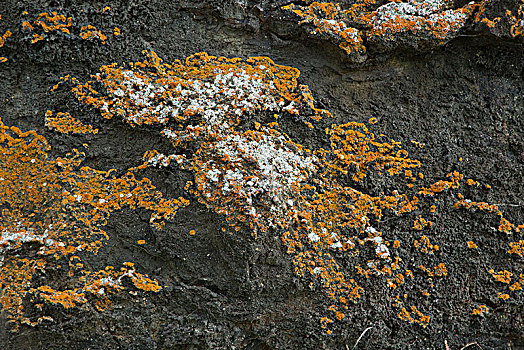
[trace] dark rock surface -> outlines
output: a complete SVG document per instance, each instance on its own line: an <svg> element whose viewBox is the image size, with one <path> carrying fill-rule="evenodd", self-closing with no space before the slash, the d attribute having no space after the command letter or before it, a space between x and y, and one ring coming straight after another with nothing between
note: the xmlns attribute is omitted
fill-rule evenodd
<svg viewBox="0 0 524 350"><path fill-rule="evenodd" d="M169 149L169 144L147 129L132 129L115 120L104 121L78 106L67 91L49 93L60 76L70 74L85 80L103 64L142 60L142 49L153 50L166 61L181 59L196 52L232 57L269 56L278 64L296 67L301 71L300 82L309 86L320 105L333 113L335 120L322 120L324 124L367 121L372 115L379 120L372 131L401 141L412 157L420 160L429 184L456 170L493 187L491 191L479 191L479 197L487 202L500 204L506 218L514 223L524 223L524 48L522 41L503 38L484 32L472 31L428 52L406 49L370 54L365 63L350 63L335 45L309 39L291 17L278 9L285 1L204 0L200 1L1 1L0 33L10 28L15 35L0 50L9 61L0 65L0 115L5 124L38 131L49 139L54 155L62 155L85 142L90 145L85 164L96 168L124 170L138 164L147 149ZM157 294L121 295L114 302L114 309L101 312L50 308L54 322L10 332L8 326L0 326L0 343L7 349L341 349L351 348L365 329L373 326L361 339L357 348L378 349L446 348L456 349L475 341L484 349L524 349L524 297L522 291L509 302L497 300L497 286L486 271L500 263L522 272L524 259L504 254L508 240L496 230L496 218L477 212L457 211L449 200L448 210L439 211L430 235L441 247L441 259L448 266L449 276L438 283L423 306L433 319L427 329L401 321L387 299L393 291L371 279L363 282L365 293L328 337L321 329L318 321L329 304L320 290L310 290L305 282L293 274L293 266L278 236L268 234L255 240L247 233L222 233L221 228L228 228L222 217L194 201L160 232L150 229L147 216L139 211L124 211L111 217L107 230L112 238L91 264L103 266L133 261L139 270L158 279L166 288ZM76 24L92 23L109 34L116 25L123 33L118 36L109 35L106 44L53 34L35 44L18 32L23 10L33 14L56 10L73 16ZM98 135L77 137L55 134L44 128L44 112L51 107L57 110L69 110L101 127ZM146 174L166 196L179 197L192 174L181 171L149 170ZM324 135L296 126L294 122L282 120L290 136L311 147L324 146ZM391 233L409 235L409 220L395 218L387 225ZM471 239L483 244L490 259L472 254L463 243ZM394 184L371 179L363 185L371 192L392 188ZM486 317L471 316L472 306L481 303L493 309ZM139 247L135 241L145 238L149 244ZM411 140L427 144L424 148L415 147ZM100 14L104 6L112 7L108 14ZM194 228L196 236L186 234Z"/></svg>

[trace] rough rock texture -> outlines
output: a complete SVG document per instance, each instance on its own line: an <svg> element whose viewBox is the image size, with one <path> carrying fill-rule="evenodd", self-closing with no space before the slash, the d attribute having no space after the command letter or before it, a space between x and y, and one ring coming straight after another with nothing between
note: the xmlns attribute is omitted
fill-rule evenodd
<svg viewBox="0 0 524 350"><path fill-rule="evenodd" d="M369 49L366 61L353 63L335 44L311 39L290 13L281 9L285 1L204 0L200 1L7 1L0 3L0 35L9 29L14 33L0 50L9 61L0 64L0 116L5 124L44 134L52 146L51 155L59 156L84 143L89 143L85 164L101 170L116 169L118 173L141 163L143 153L152 148L168 152L171 146L152 129L128 127L117 120L104 121L92 111L76 103L68 89L49 92L61 76L69 74L85 80L103 64L139 61L144 49L153 50L167 62L204 51L214 55L231 57L270 56L276 63L300 69L300 83L308 85L320 107L329 110L334 118L322 120L316 129L310 130L291 118L279 120L282 128L295 140L311 148L326 147L328 141L323 130L333 123L365 122L374 116L378 121L371 130L402 142L412 158L420 160L428 185L442 179L454 169L492 188L488 190L463 189L469 197L499 205L509 222L524 223L524 67L522 38L508 38L507 31L469 23L447 44L418 51L400 39L397 50ZM55 320L11 332L9 325L0 326L0 343L7 349L117 349L342 349L353 346L364 330L370 326L357 347L371 349L446 348L456 349L475 341L484 349L512 349L524 347L524 292L518 290L506 301L496 297L503 289L487 271L507 269L523 274L523 256L506 255L508 238L497 230L498 218L482 211L455 210L451 196L440 198L447 204L432 217L435 224L426 234L441 247L436 260L428 256L428 264L446 263L448 276L435 280L430 299L423 296L414 283L407 291L432 319L426 328L401 320L390 301L395 292L374 278L362 280L363 296L332 329L330 336L318 324L330 304L321 289L310 290L307 281L298 277L280 236L269 233L255 239L246 232L223 233L230 230L223 217L194 200L160 231L152 231L147 212L126 210L114 214L105 228L111 238L90 264L99 268L132 260L139 269L167 287L158 293L122 294L113 298L113 308L102 312L51 306L45 311ZM80 27L91 23L107 35L106 43L53 32L33 44L33 37L20 29L25 15L34 18L43 11L57 11L73 17L73 26ZM72 111L101 129L97 135L77 136L57 134L44 127L44 114L47 109ZM153 169L144 173L166 197L184 196L183 186L193 177L188 171ZM391 237L404 237L407 244L400 249L405 260L416 255L413 241L421 236L411 230L414 220L393 217L380 228ZM394 190L397 183L371 176L358 189L371 193ZM506 8L517 11L518 2L503 1L487 9L491 19L503 15ZM472 315L472 309L484 304L491 310L483 317ZM465 244L474 240L483 250L478 254ZM345 267L353 264L350 257L340 258ZM522 239L522 233L514 233L513 241ZM122 34L115 36L112 28L118 27ZM147 245L135 244L145 238Z"/></svg>

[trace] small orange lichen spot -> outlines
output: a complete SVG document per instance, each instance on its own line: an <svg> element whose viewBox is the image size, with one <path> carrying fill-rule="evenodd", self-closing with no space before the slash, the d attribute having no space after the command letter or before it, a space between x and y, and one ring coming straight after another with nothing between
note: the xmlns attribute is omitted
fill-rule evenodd
<svg viewBox="0 0 524 350"><path fill-rule="evenodd" d="M121 34L121 32L119 28L117 27L115 27L114 30L114 35L117 36Z"/></svg>
<svg viewBox="0 0 524 350"><path fill-rule="evenodd" d="M102 9L102 13L104 13L111 10L110 6L107 6Z"/></svg>
<svg viewBox="0 0 524 350"><path fill-rule="evenodd" d="M0 63L3 63L7 61L8 59L5 57L0 57Z"/></svg>
<svg viewBox="0 0 524 350"><path fill-rule="evenodd" d="M504 300L507 300L509 297L509 295L504 293L498 292L497 298Z"/></svg>
<svg viewBox="0 0 524 350"><path fill-rule="evenodd" d="M328 324L333 323L333 320L329 319L331 318L326 317L322 317L320 320L320 321L322 328L326 328Z"/></svg>
<svg viewBox="0 0 524 350"><path fill-rule="evenodd" d="M522 257L524 257L524 240L521 240L517 242L509 242L510 248L507 252L509 254L516 254Z"/></svg>
<svg viewBox="0 0 524 350"><path fill-rule="evenodd" d="M332 334L332 330L328 329L326 332L327 335L331 335Z"/></svg>
<svg viewBox="0 0 524 350"><path fill-rule="evenodd" d="M31 24L31 23L27 21L23 21L22 24L22 28L23 30L27 30L31 31L35 29L34 28Z"/></svg>
<svg viewBox="0 0 524 350"><path fill-rule="evenodd" d="M104 45L107 39L107 36L105 35L93 25L88 25L86 26L82 26L81 28L80 37L85 40L88 40L99 39Z"/></svg>
<svg viewBox="0 0 524 350"><path fill-rule="evenodd" d="M463 160L462 156L461 158L460 156L459 161L462 162Z"/></svg>
<svg viewBox="0 0 524 350"><path fill-rule="evenodd" d="M430 227L434 224L430 221L425 219L420 216L414 221L414 225L413 228L417 230L422 230L426 227L428 226Z"/></svg>
<svg viewBox="0 0 524 350"><path fill-rule="evenodd" d="M369 117L368 123L371 124L376 124L378 121L379 120L375 117L371 117L370 119Z"/></svg>
<svg viewBox="0 0 524 350"><path fill-rule="evenodd" d="M500 282L507 284L509 284L511 281L511 276L514 275L510 272L506 270L495 272L494 269L490 269L488 272L492 275L495 280L495 281Z"/></svg>
<svg viewBox="0 0 524 350"><path fill-rule="evenodd" d="M342 320L345 316L345 314L339 311L337 311L335 316L338 320Z"/></svg>
<svg viewBox="0 0 524 350"><path fill-rule="evenodd" d="M194 230L190 230L189 233L191 235L195 235L196 233L196 231Z"/></svg>
<svg viewBox="0 0 524 350"><path fill-rule="evenodd" d="M11 35L12 37L12 32L8 30L2 35L0 35L0 46L1 48L4 44L6 39L10 37Z"/></svg>
<svg viewBox="0 0 524 350"><path fill-rule="evenodd" d="M71 133L84 134L98 134L98 129L93 128L91 125L85 124L78 120L74 118L68 113L59 112L56 116L52 116L52 112L48 110L45 114L45 125L49 128L65 134Z"/></svg>
<svg viewBox="0 0 524 350"><path fill-rule="evenodd" d="M400 246L400 242L399 240L395 240L393 243L392 247L395 248L399 248Z"/></svg>
<svg viewBox="0 0 524 350"><path fill-rule="evenodd" d="M436 209L436 207L437 206L433 205L430 207L430 212L433 213L435 213Z"/></svg>
<svg viewBox="0 0 524 350"><path fill-rule="evenodd" d="M520 274L520 279L509 287L509 288L511 291L515 291L523 289L524 285L524 274Z"/></svg>
<svg viewBox="0 0 524 350"><path fill-rule="evenodd" d="M34 44L35 43L44 39L44 38L43 34L39 34L33 33L33 38L31 42Z"/></svg>
<svg viewBox="0 0 524 350"><path fill-rule="evenodd" d="M447 276L448 272L447 273L447 268L444 263L440 263L440 264L434 267L434 275L437 276Z"/></svg>
<svg viewBox="0 0 524 350"><path fill-rule="evenodd" d="M425 315L421 312L418 310L416 306L412 306L411 308L411 312L409 312L404 306L401 310L398 315L398 316L401 320L406 321L413 324L418 324L424 328L429 324L430 320L430 316Z"/></svg>
<svg viewBox="0 0 524 350"><path fill-rule="evenodd" d="M479 248L478 247L473 241L469 241L467 242L468 248L473 249Z"/></svg>
<svg viewBox="0 0 524 350"><path fill-rule="evenodd" d="M147 242L144 240L139 240L138 239L137 244L142 245L143 245Z"/></svg>
<svg viewBox="0 0 524 350"><path fill-rule="evenodd" d="M420 148L424 148L426 144L424 143L419 142L414 140L410 140L410 142L414 144L416 146Z"/></svg>
<svg viewBox="0 0 524 350"><path fill-rule="evenodd" d="M480 186L480 183L479 182L472 179L467 179L467 185L471 186L476 185L476 186Z"/></svg>
<svg viewBox="0 0 524 350"><path fill-rule="evenodd" d="M489 308L485 305L479 305L477 308L473 309L472 314L475 315L482 316L488 313L489 313Z"/></svg>
<svg viewBox="0 0 524 350"><path fill-rule="evenodd" d="M439 250L439 246L430 243L429 239L426 235L422 235L424 236L421 236L420 240L415 240L414 243L415 248L421 249L419 250L424 253L433 254L434 252Z"/></svg>

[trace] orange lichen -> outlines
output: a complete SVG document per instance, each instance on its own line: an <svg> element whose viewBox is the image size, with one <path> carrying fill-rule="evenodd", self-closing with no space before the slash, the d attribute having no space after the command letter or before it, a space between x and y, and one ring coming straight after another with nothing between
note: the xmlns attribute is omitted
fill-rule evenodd
<svg viewBox="0 0 524 350"><path fill-rule="evenodd" d="M65 134L71 133L82 134L98 134L98 129L93 128L91 125L87 125L78 120L74 118L68 113L58 112L54 117L52 112L48 110L45 114L45 125L49 128Z"/></svg>
<svg viewBox="0 0 524 350"><path fill-rule="evenodd" d="M39 41L44 40L44 34L50 33L54 31L58 31L64 34L70 35L72 17L67 17L54 11L50 14L46 12L40 13L32 24L27 20L22 21L22 30L31 32L37 30L41 33L34 32L32 42L33 44Z"/></svg>
<svg viewBox="0 0 524 350"><path fill-rule="evenodd" d="M91 82L81 83L76 78L64 77L53 89L65 82L73 83L72 90L79 101L99 109L105 118L121 118L131 126L172 124L161 133L172 142L174 149L183 148L192 142L197 146L190 159L180 154L165 155L153 150L144 154L144 163L134 170L155 166L160 167L177 166L194 172L194 179L185 187L202 203L224 216L236 232L246 227L254 234L283 229L282 241L293 258L296 274L321 285L330 299L336 302L334 318L339 319L350 302L355 302L363 290L353 278L345 277L331 251L354 250L357 243L371 245L375 250L377 258L391 264L371 269L377 275L392 276L392 271L399 269L399 258L392 259L385 240L370 224L370 217L380 221L385 210L400 216L417 208L418 198L395 192L390 195L371 196L337 182L341 175L346 175L356 182L361 182L372 170L394 176L421 165L417 160L410 160L398 141L378 142L364 124L354 123L335 125L325 131L330 138L330 150L309 151L279 131L277 123L254 123L255 130L240 130L236 127L248 116L269 111L274 115L285 113L297 115L303 110L312 122L330 113L316 108L309 88L297 84L299 72L294 68L276 65L268 58L256 57L245 60L220 58L201 53L167 65L155 54L150 52L147 60L118 67L114 64L102 67ZM404 276L398 273L392 281L397 285L403 284ZM354 230L355 237L347 236L344 230Z"/></svg>
<svg viewBox="0 0 524 350"><path fill-rule="evenodd" d="M441 248L437 245L431 244L429 238L425 235L424 235L420 237L420 240L415 240L414 243L415 248L419 249L422 253L424 253L433 254L434 252L439 250Z"/></svg>
<svg viewBox="0 0 524 350"><path fill-rule="evenodd" d="M447 268L444 263L440 263L440 264L434 267L433 270L422 265L419 265L419 269L425 272L426 272L429 277L440 276L438 277L447 276L448 272L447 273Z"/></svg>
<svg viewBox="0 0 524 350"><path fill-rule="evenodd" d="M489 313L489 308L485 305L479 305L477 308L473 309L472 314L475 315L482 316L488 313Z"/></svg>
<svg viewBox="0 0 524 350"><path fill-rule="evenodd" d="M333 320L332 320L327 317L322 317L320 320L320 321L322 328L326 328L330 323L333 323Z"/></svg>
<svg viewBox="0 0 524 350"><path fill-rule="evenodd" d="M42 286L35 289L39 291L39 296L46 301L55 304L59 304L66 308L71 308L77 306L77 304L83 304L87 302L87 300L85 297L85 293L78 292L73 290L57 291L48 286Z"/></svg>
<svg viewBox="0 0 524 350"><path fill-rule="evenodd" d="M521 240L517 242L509 242L510 248L507 252L509 254L516 254L522 257L524 257L524 240Z"/></svg>
<svg viewBox="0 0 524 350"><path fill-rule="evenodd" d="M367 51L364 42L371 44L378 42L387 45L395 45L402 42L409 45L418 46L420 42L427 42L432 41L436 44L441 44L458 35L460 30L472 16L480 5L474 1L458 8L454 8L454 2L450 0L409 0L405 1L389 0L378 2L374 0L354 0L343 9L338 3L327 2L307 1L300 5L295 3L281 7L299 17L299 24L308 24L313 26L312 35L331 40L349 55L362 55ZM520 33L522 25L515 17L512 21L516 26L513 32Z"/></svg>
<svg viewBox="0 0 524 350"><path fill-rule="evenodd" d="M419 194L422 194L426 196L433 196L438 193L445 191L449 189L456 189L460 187L460 182L463 178L463 175L456 171L452 173L448 173L446 177L450 178L450 180L440 180L433 184L428 188L423 187L419 190Z"/></svg>
<svg viewBox="0 0 524 350"><path fill-rule="evenodd" d="M12 32L8 30L4 34L0 36L0 47L1 47L5 44L5 40L11 36L12 36Z"/></svg>
<svg viewBox="0 0 524 350"><path fill-rule="evenodd" d="M63 15L56 12L52 12L51 15L48 13L41 13L37 18L34 25L39 26L46 32L50 32L55 30L59 30L66 34L70 34L70 30L72 17L67 17Z"/></svg>
<svg viewBox="0 0 524 350"><path fill-rule="evenodd" d="M425 315L420 311L418 310L416 306L412 306L411 308L411 312L410 312L405 308L403 307L399 313L398 316L401 320L406 321L413 324L418 324L424 328L427 327L430 321L430 316Z"/></svg>
<svg viewBox="0 0 524 350"><path fill-rule="evenodd" d="M148 179L137 180L131 171L120 177L114 177L111 173L80 166L83 154L76 150L66 156L54 159L47 154L49 148L47 140L33 131L23 132L15 127L7 127L0 120L0 204L3 208L0 217L0 283L2 287L0 302L4 313L15 323L38 324L38 320L32 320L24 314L24 302L29 294L53 304L59 304L67 308L90 301L86 293L102 297L105 291L124 289L120 284L121 277L129 276L136 288L151 291L158 291L160 286L154 281L128 267L118 273L85 271L79 255L96 254L109 236L103 229L112 212L124 207L149 209L152 213L150 223L159 229L166 219L172 218L178 208L188 203L183 199L167 200L153 187ZM68 284L75 287L60 291L34 280L34 276L50 266L56 267L62 260L69 261L69 276L73 279Z"/></svg>
<svg viewBox="0 0 524 350"><path fill-rule="evenodd" d="M22 31L32 33L32 38L31 43L34 44L47 38L51 35L57 36L58 35L65 36L70 39L75 38L79 38L87 40L99 39L104 45L107 38L105 34L104 34L94 26L90 24L85 25L80 27L73 24L73 17L64 15L64 14L54 11L50 13L46 12L40 13L32 23L29 19L24 19L21 25ZM120 34L118 28L115 28L114 34L116 35ZM23 16L29 15L24 11Z"/></svg>
<svg viewBox="0 0 524 350"><path fill-rule="evenodd" d="M423 174L417 171L421 162L411 159L399 142L392 140L378 142L374 134L363 123L350 123L328 127L326 131L329 141L327 149L309 150L281 131L274 120L292 115L311 129L317 126L312 124L330 113L317 107L308 87L298 84L299 71L291 67L278 65L265 56L246 59L217 57L199 53L171 64L164 63L154 52L148 52L146 60L120 66L113 64L104 66L86 83L65 75L53 90L65 83L71 83L73 93L79 102L94 107L107 119L117 118L132 126L152 126L161 129L160 135L170 141L173 147L167 155L151 149L145 153L142 164L129 171L133 173L149 167L177 167L191 172L194 178L183 187L202 204L224 217L230 228L226 232L248 232L254 237L263 234L278 234L292 259L294 271L312 288L322 289L326 294L334 320L342 319L345 311L365 292L359 283L364 279L376 278L392 289L401 290L417 280L412 271L418 264L426 277L445 277L449 273L444 263L428 268L417 262L405 262L393 253L400 253L400 242L383 228L384 217L410 215L417 210L413 228L419 230L434 225L419 213L427 208L434 214L436 206L428 206L439 194L456 195L464 176L455 171L428 187L415 188L415 182L424 180ZM371 176L392 177L405 185L408 179L407 194L398 189L385 193L368 194L361 187ZM426 327L430 319L414 307L400 311L400 319ZM439 246L430 242L428 236L423 236L414 242L417 250L429 254L439 251ZM342 255L355 261L350 270L345 269L338 259ZM413 289L428 295L434 284ZM320 322L325 329L333 320L324 316ZM413 194L424 195L421 199Z"/></svg>
<svg viewBox="0 0 524 350"><path fill-rule="evenodd" d="M496 272L492 269L491 268L488 272L492 275L495 281L503 283L508 284L511 282L511 276L514 275L510 272L506 270Z"/></svg>
<svg viewBox="0 0 524 350"><path fill-rule="evenodd" d="M330 173L337 172L345 175L349 173L348 169L355 169L351 175L353 180L357 182L361 181L371 169L378 171L385 171L390 175L396 175L407 169L416 168L420 167L420 161L409 159L406 151L400 148L400 143L394 141L382 143L375 141L375 135L363 124L351 122L343 125L338 125L326 130L326 134L330 136L331 146L331 152L327 157L325 165Z"/></svg>
<svg viewBox="0 0 524 350"><path fill-rule="evenodd" d="M444 263L440 263L440 264L434 267L434 275L437 276L447 276L447 269Z"/></svg>
<svg viewBox="0 0 524 350"><path fill-rule="evenodd" d="M505 300L509 299L509 295L505 293L498 292L497 297L498 298L504 300Z"/></svg>
<svg viewBox="0 0 524 350"><path fill-rule="evenodd" d="M0 35L0 48L4 46L6 39L13 35L11 31L7 30L3 35ZM3 63L7 61L8 59L5 57L0 57L0 63ZM2 18L0 14L0 21L1 19Z"/></svg>
<svg viewBox="0 0 524 350"><path fill-rule="evenodd" d="M511 37L515 38L524 35L524 3L520 0L516 0L513 10L506 8L503 16L493 17L488 17L488 9L495 6L500 6L495 1L487 0L482 0L475 4L476 8L476 12L473 18L476 23L486 26L488 30L496 29L504 32ZM509 32L506 31L509 26Z"/></svg>
<svg viewBox="0 0 524 350"><path fill-rule="evenodd" d="M519 279L520 280L514 283L509 287L510 291L516 291L520 290L524 288L524 274L520 274Z"/></svg>
<svg viewBox="0 0 524 350"><path fill-rule="evenodd" d="M88 25L86 26L82 26L80 30L80 37L85 40L88 40L99 39L104 45L108 37L104 34L94 26L92 25Z"/></svg>
<svg viewBox="0 0 524 350"><path fill-rule="evenodd" d="M427 144L423 143L413 140L410 140L411 144L412 143L416 146L420 148L424 148L426 145Z"/></svg>
<svg viewBox="0 0 524 350"><path fill-rule="evenodd" d="M417 230L422 230L426 227L428 226L430 227L434 224L430 221L425 219L420 216L414 221L414 225L413 228Z"/></svg>
<svg viewBox="0 0 524 350"><path fill-rule="evenodd" d="M469 241L467 242L468 248L473 249L474 249L478 248L477 243L476 245L473 241Z"/></svg>
<svg viewBox="0 0 524 350"><path fill-rule="evenodd" d="M524 225L516 225L510 222L504 217L502 212L497 205L491 205L485 202L475 202L464 198L459 193L459 199L454 205L455 208L461 208L481 210L489 212L494 213L500 217L500 221L498 231L503 233L510 234L514 231L519 232L524 226Z"/></svg>
<svg viewBox="0 0 524 350"><path fill-rule="evenodd" d="M361 33L358 29L347 26L344 20L344 14L338 3L325 3L314 2L307 6L299 6L292 4L282 7L285 10L291 11L301 18L300 24L304 23L311 24L316 28L310 34L317 35L325 35L337 41L340 48L344 50L347 54L356 53L365 53L366 49L363 43Z"/></svg>
<svg viewBox="0 0 524 350"><path fill-rule="evenodd" d="M475 185L476 186L480 186L480 183L479 182L472 179L467 179L467 185L471 186Z"/></svg>
<svg viewBox="0 0 524 350"><path fill-rule="evenodd" d="M379 40L387 42L396 40L404 34L409 34L412 40L418 41L420 35L442 41L450 38L462 27L473 12L475 8L473 4L469 4L457 9L447 9L451 1L444 0L440 1L410 1L406 3L389 2L376 10L362 17L370 24L371 28L367 33L367 37L372 40Z"/></svg>

